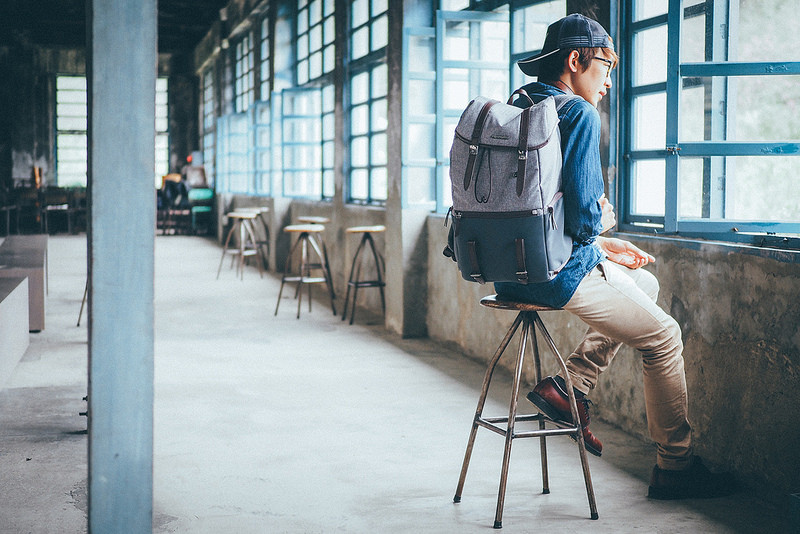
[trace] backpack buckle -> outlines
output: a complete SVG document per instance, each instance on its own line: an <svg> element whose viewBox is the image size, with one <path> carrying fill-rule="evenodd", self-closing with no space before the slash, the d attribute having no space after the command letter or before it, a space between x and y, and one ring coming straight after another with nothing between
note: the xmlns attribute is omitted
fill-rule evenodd
<svg viewBox="0 0 800 534"><path fill-rule="evenodd" d="M519 154L518 159L521 160L526 160L527 158L527 152L522 150L519 150L518 153Z"/></svg>
<svg viewBox="0 0 800 534"><path fill-rule="evenodd" d="M478 145L471 144L470 146L469 144L469 153L472 155L477 155L478 151Z"/></svg>

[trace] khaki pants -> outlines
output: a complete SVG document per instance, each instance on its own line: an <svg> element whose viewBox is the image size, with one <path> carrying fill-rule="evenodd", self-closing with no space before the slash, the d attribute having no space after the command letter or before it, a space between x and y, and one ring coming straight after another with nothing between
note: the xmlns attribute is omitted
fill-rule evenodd
<svg viewBox="0 0 800 534"><path fill-rule="evenodd" d="M642 353L644 389L649 433L658 446L657 465L663 469L675 470L685 468L691 454L691 428L687 418L688 406L680 326L655 303L659 288L657 279L650 273L642 269L632 270L605 260L583 278L571 300L563 307L590 325L585 337L568 359L567 367L576 389L587 393L596 386L599 375L608 367L623 342Z"/></svg>

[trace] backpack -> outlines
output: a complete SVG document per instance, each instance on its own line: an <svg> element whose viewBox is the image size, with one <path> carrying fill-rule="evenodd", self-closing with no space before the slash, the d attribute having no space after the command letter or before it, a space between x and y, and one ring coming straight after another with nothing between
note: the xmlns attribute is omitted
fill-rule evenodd
<svg viewBox="0 0 800 534"><path fill-rule="evenodd" d="M447 216L453 218L445 254L455 260L464 280L481 283L494 282L540 283L551 280L568 261L572 251L572 238L564 233L564 217L561 184L562 155L557 111L570 101L580 98L573 95L559 95L534 103L523 89L514 92L506 104L483 97L476 98L465 109L456 127L450 154L450 172L453 204ZM525 108L511 105L516 95L526 98L532 104Z"/></svg>

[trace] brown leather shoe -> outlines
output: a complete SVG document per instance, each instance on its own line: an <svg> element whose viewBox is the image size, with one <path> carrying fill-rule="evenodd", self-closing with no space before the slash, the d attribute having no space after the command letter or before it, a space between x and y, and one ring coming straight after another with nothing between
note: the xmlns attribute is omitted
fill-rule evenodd
<svg viewBox="0 0 800 534"><path fill-rule="evenodd" d="M728 496L737 491L737 484L733 476L729 473L712 473L708 470L699 457L693 456L690 463L686 469L677 471L665 470L655 466L651 477L648 495L649 499L668 500L692 498L710 498Z"/></svg>
<svg viewBox="0 0 800 534"><path fill-rule="evenodd" d="M572 419L568 395L563 386L553 377L547 377L538 384L526 397L548 417L554 420L572 424ZM576 392L576 397L578 414L581 424L585 447L588 452L599 457L602 452L602 442L594 436L588 428L590 420L588 404L589 400L584 397L582 393Z"/></svg>

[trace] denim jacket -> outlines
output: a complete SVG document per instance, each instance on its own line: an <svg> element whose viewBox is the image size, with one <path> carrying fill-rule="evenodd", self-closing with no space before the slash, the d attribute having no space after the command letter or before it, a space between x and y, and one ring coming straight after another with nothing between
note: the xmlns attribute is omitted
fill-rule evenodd
<svg viewBox="0 0 800 534"><path fill-rule="evenodd" d="M601 121L596 108L583 99L576 99L563 106L559 112L563 164L562 171L562 187L564 202L565 232L573 238L573 248L570 260L550 282L524 285L510 282L495 283L495 290L500 297L561 308L569 301L582 280L603 258L603 253L593 242L602 230L600 199L604 192L604 184L599 149L601 130ZM564 93L559 88L535 82L522 87L536 103L549 96Z"/></svg>

